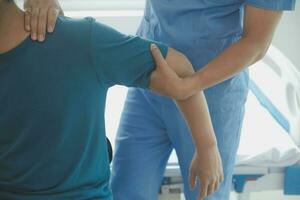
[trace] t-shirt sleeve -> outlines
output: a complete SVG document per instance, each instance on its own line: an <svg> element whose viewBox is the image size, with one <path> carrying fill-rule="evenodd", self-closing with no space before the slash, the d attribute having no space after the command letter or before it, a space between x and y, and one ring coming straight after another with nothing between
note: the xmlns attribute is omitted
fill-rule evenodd
<svg viewBox="0 0 300 200"><path fill-rule="evenodd" d="M294 10L295 8L296 0L246 0L246 4L247 4L260 8L271 10Z"/></svg>
<svg viewBox="0 0 300 200"><path fill-rule="evenodd" d="M146 40L136 36L130 36L123 34L112 28L93 20L91 23L91 54L94 66L100 81L108 87L118 84L119 85L124 85L130 87L134 87L149 88L150 76L155 67L154 59L153 59L150 48L151 43L156 43L160 49L164 57L167 55L168 47L164 44L148 40Z"/></svg>

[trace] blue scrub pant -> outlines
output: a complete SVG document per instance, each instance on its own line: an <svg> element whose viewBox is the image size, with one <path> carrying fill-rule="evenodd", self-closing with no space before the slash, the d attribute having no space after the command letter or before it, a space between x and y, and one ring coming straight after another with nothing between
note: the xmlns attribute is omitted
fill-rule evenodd
<svg viewBox="0 0 300 200"><path fill-rule="evenodd" d="M190 133L184 119L174 103L171 99L157 95L149 91L141 89L130 89L128 93L124 109L122 115L116 139L116 151L113 162L113 166L111 180L111 184L114 200L154 200L158 199L158 193L168 159L173 148L174 148L178 157L180 167L184 183L184 192L187 200L195 200L200 189L198 188L192 191L189 190L188 175L190 163L194 153L194 147ZM205 95L207 100L216 136L220 153L222 159L225 179L215 193L206 198L206 200L229 200L229 196L232 180L233 170L240 137L240 131L244 114L244 106L248 90L248 74L246 71L241 73L233 78L226 81L205 91Z"/></svg>

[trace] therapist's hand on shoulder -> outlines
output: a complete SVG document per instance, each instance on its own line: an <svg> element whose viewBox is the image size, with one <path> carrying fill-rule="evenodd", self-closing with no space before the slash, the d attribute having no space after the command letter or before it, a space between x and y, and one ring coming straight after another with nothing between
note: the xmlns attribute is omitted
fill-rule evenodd
<svg viewBox="0 0 300 200"><path fill-rule="evenodd" d="M54 31L54 30L57 18L59 15L63 15L63 12L58 1L59 0L25 0L24 2L25 18L25 30L31 33L31 36L32 40L37 40L41 42L45 40L46 31L50 33Z"/></svg>

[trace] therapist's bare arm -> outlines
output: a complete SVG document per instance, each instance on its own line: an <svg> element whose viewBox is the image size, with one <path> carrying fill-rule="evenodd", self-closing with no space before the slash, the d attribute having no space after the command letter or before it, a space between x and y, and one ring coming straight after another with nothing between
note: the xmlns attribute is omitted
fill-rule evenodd
<svg viewBox="0 0 300 200"><path fill-rule="evenodd" d="M217 147L217 143L211 121L206 101L203 92L199 92L184 100L177 100L176 103L184 116L189 126L196 149L190 168L189 175L190 187L193 188L196 182L196 177L198 177L201 183L201 192L200 190L198 200L201 200L218 189L219 185L223 180L223 174L222 163L219 152ZM150 85L151 89L160 93L166 93L172 96L172 91L176 97L176 91L180 89L180 84L186 84L182 82L182 78L190 76L194 73L193 67L189 61L184 55L173 49L169 48L165 61L157 47L151 49L157 65L156 70L152 73ZM182 77L177 77L177 74Z"/></svg>
<svg viewBox="0 0 300 200"><path fill-rule="evenodd" d="M270 45L276 28L282 16L282 11L273 11L256 8L252 6L246 6L245 10L244 27L242 38L237 42L228 48L216 58L195 74L193 80L186 91L187 96L191 95L200 90L208 88L233 76L254 63L263 58Z"/></svg>

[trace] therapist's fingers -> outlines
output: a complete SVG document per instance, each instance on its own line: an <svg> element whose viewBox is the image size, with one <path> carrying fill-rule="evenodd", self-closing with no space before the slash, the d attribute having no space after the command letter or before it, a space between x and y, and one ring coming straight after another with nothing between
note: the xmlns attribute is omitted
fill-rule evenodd
<svg viewBox="0 0 300 200"><path fill-rule="evenodd" d="M197 200L203 200L207 195L207 190L209 185L208 181L202 181L201 184L200 192Z"/></svg>
<svg viewBox="0 0 300 200"><path fill-rule="evenodd" d="M216 181L215 183L212 183L208 186L207 191L207 196L211 195L215 190L216 185Z"/></svg>
<svg viewBox="0 0 300 200"><path fill-rule="evenodd" d="M167 63L161 53L158 47L156 46L158 45L152 44L151 45L151 51L156 64L158 68L160 68L166 65L167 65Z"/></svg>
<svg viewBox="0 0 300 200"><path fill-rule="evenodd" d="M208 186L207 192L207 196L208 196L210 195L218 190L221 183L222 177L220 177L218 178Z"/></svg>
<svg viewBox="0 0 300 200"><path fill-rule="evenodd" d="M216 178L212 179L208 187L207 192L207 196L208 196L217 191L221 182L222 178L222 176L217 176L219 177L214 177Z"/></svg>
<svg viewBox="0 0 300 200"><path fill-rule="evenodd" d="M47 15L47 9L41 9L39 13L38 24L38 30L37 35L38 33L38 39L40 42L44 41L46 32Z"/></svg>
<svg viewBox="0 0 300 200"><path fill-rule="evenodd" d="M218 190L221 183L220 179L217 180L219 181L216 181L214 190L217 191Z"/></svg>
<svg viewBox="0 0 300 200"><path fill-rule="evenodd" d="M224 181L224 176L223 172L222 172L219 180L220 184Z"/></svg>
<svg viewBox="0 0 300 200"><path fill-rule="evenodd" d="M28 2L27 0L24 0L24 4L23 7L25 12L24 19L25 24L24 22L25 30L29 32L30 32L31 26L31 20L30 22L31 17L32 7Z"/></svg>
<svg viewBox="0 0 300 200"><path fill-rule="evenodd" d="M215 190L216 192L219 188L221 184L224 180L224 178L223 173L218 179L218 180L215 184Z"/></svg>
<svg viewBox="0 0 300 200"><path fill-rule="evenodd" d="M33 8L31 12L31 36L32 40L37 40L37 35L38 29L37 31L38 25L39 9L37 8Z"/></svg>
<svg viewBox="0 0 300 200"><path fill-rule="evenodd" d="M197 178L196 174L190 171L189 174L189 184L190 190L194 189L194 188L196 184L196 176Z"/></svg>
<svg viewBox="0 0 300 200"><path fill-rule="evenodd" d="M25 24L24 22L25 30L29 32L30 32L31 27L30 22L31 24L30 18L31 20L31 7L27 7L23 9L25 9L25 14L24 18L25 22L24 20Z"/></svg>
<svg viewBox="0 0 300 200"><path fill-rule="evenodd" d="M57 19L61 12L62 16L63 14L64 13L57 8L52 8L48 10L48 16L47 29L49 33L53 32L55 28L55 26Z"/></svg>

